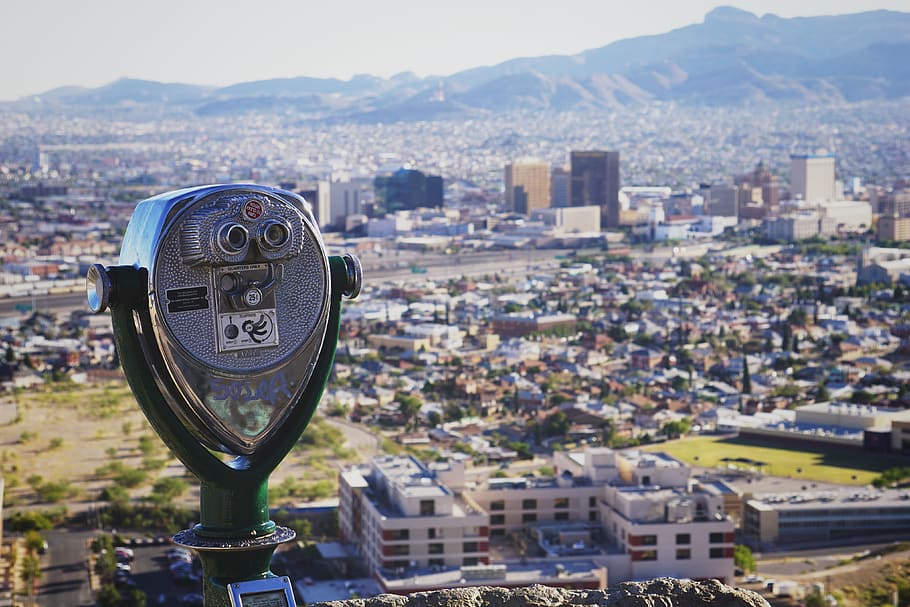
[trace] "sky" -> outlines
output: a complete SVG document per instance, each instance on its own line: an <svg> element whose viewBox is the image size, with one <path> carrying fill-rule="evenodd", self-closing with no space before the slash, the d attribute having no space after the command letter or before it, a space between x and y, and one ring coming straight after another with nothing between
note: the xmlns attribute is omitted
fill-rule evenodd
<svg viewBox="0 0 910 607"><path fill-rule="evenodd" d="M573 54L626 38L659 33L702 21L705 14L718 5L734 6L761 15L769 12L784 17L851 13L879 9L910 11L909 0L622 0L322 0L0 0L0 100L11 100L65 86L98 87L123 77L219 86L248 81L299 76L347 78L359 73L385 77L410 70L418 75L448 75L467 68L495 64L512 58L558 54Z"/></svg>

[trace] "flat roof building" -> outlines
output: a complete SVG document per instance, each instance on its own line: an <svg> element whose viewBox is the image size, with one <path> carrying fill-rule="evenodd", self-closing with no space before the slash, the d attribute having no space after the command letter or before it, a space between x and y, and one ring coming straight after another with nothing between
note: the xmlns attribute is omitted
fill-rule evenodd
<svg viewBox="0 0 910 607"><path fill-rule="evenodd" d="M529 215L532 211L550 207L551 187L549 163L543 162L521 161L507 164L504 170L505 194L505 207L514 212Z"/></svg>
<svg viewBox="0 0 910 607"><path fill-rule="evenodd" d="M859 538L867 540L906 538L910 537L910 493L906 490L879 490L848 488L850 489L770 495L746 501L744 510L743 533L756 548L780 546L815 545L822 543L834 543Z"/></svg>
<svg viewBox="0 0 910 607"><path fill-rule="evenodd" d="M835 156L831 154L802 154L790 156L791 166L790 186L792 196L798 196L807 201L832 200L836 199L835 192Z"/></svg>
<svg viewBox="0 0 910 607"><path fill-rule="evenodd" d="M369 570L386 592L406 592L471 584L526 585L530 583L603 589L609 583L662 576L731 580L733 575L734 526L724 512L724 495L690 488L690 468L666 454L598 448L555 455L555 477L491 478L467 483L463 461L442 462L426 466L411 457L377 457L366 467L349 468L341 473L339 524L343 540L355 543ZM505 557L491 562L490 544L515 532L536 537L539 550L549 558L539 562L527 559L535 553L529 550L520 559Z"/></svg>

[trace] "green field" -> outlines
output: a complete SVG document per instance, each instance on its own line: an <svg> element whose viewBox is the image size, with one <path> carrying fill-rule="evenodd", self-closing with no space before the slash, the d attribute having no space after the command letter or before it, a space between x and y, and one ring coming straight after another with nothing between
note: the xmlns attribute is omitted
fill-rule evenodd
<svg viewBox="0 0 910 607"><path fill-rule="evenodd" d="M797 478L825 482L860 485L867 485L882 471L889 468L908 465L907 459L858 451L811 445L801 448L776 446L763 446L758 440L726 437L696 436L644 447L648 451L662 451L693 466L726 468L731 467L762 472L767 475ZM764 464L759 466L749 461Z"/></svg>

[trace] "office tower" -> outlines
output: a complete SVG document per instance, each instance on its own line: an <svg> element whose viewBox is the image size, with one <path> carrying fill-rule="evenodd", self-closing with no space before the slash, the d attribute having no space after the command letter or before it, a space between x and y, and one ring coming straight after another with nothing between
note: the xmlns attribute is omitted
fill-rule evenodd
<svg viewBox="0 0 910 607"><path fill-rule="evenodd" d="M548 163L542 162L520 161L505 166L504 172L506 209L527 215L529 215L533 210L550 207L550 167Z"/></svg>
<svg viewBox="0 0 910 607"><path fill-rule="evenodd" d="M910 217L900 217L895 215L893 216L882 216L877 222L878 240L899 241L906 241L910 240Z"/></svg>
<svg viewBox="0 0 910 607"><path fill-rule="evenodd" d="M835 156L831 154L803 154L803 155L790 155L791 165L791 177L790 182L792 197L800 196L805 201L830 200L835 200Z"/></svg>
<svg viewBox="0 0 910 607"><path fill-rule="evenodd" d="M556 208L570 207L570 171L564 167L554 167L551 172L551 196L550 194L551 207Z"/></svg>
<svg viewBox="0 0 910 607"><path fill-rule="evenodd" d="M902 190L883 194L877 197L879 202L879 213L884 216L910 217L910 190Z"/></svg>
<svg viewBox="0 0 910 607"><path fill-rule="evenodd" d="M426 175L420 171L406 168L402 168L392 174L377 176L374 181L377 203L381 212L392 213L401 210L412 210L423 207L436 208L443 207L443 180L441 176Z"/></svg>
<svg viewBox="0 0 910 607"><path fill-rule="evenodd" d="M618 151L572 151L570 156L571 162L571 173L570 194L571 206L581 206L598 205L602 207L601 217L605 227L614 228L620 226L620 206L619 202L620 174L619 170L620 156Z"/></svg>
<svg viewBox="0 0 910 607"><path fill-rule="evenodd" d="M331 208L330 185L328 181L318 181L314 189L301 190L297 192L311 205L316 220L320 228L324 228L331 225Z"/></svg>
<svg viewBox="0 0 910 607"><path fill-rule="evenodd" d="M703 195L704 203L704 213L708 215L717 216L738 217L740 212L741 198L744 194L745 190L738 186L726 184L718 184L710 185L702 184L699 190L699 194Z"/></svg>
<svg viewBox="0 0 910 607"><path fill-rule="evenodd" d="M348 216L361 213L363 200L360 182L352 180L339 180L331 182L329 187L330 193L330 208L328 224L337 227L343 227ZM320 224L324 221L321 217Z"/></svg>

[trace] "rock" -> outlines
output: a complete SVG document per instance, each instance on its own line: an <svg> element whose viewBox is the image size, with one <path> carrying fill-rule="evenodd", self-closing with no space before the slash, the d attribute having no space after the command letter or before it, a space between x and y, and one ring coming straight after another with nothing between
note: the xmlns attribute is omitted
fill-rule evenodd
<svg viewBox="0 0 910 607"><path fill-rule="evenodd" d="M732 587L716 581L696 581L659 578L645 582L625 582L605 590L569 590L539 585L513 589L490 587L469 587L417 593L408 596L382 595L373 598L317 603L313 606L326 607L564 607L584 605L615 607L769 607L768 602L758 594L749 590Z"/></svg>

